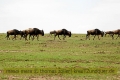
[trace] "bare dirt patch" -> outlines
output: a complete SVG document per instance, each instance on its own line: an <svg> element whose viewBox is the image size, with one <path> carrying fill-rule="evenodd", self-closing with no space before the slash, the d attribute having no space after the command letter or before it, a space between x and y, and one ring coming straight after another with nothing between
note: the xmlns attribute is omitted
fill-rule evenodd
<svg viewBox="0 0 120 80"><path fill-rule="evenodd" d="M31 52L31 50L0 50L0 52L4 52L8 53L9 52L14 52L12 53L17 52Z"/></svg>

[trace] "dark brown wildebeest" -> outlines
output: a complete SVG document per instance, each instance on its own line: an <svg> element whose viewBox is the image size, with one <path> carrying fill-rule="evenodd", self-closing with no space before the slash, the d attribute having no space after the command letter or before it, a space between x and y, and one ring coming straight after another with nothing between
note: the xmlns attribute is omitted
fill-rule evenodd
<svg viewBox="0 0 120 80"><path fill-rule="evenodd" d="M20 31L20 34L18 35L22 36L20 38L20 41L23 37L24 39L26 35L25 30Z"/></svg>
<svg viewBox="0 0 120 80"><path fill-rule="evenodd" d="M113 40L114 38L114 34L118 35L116 39L119 37L120 37L120 29L116 29L118 30L111 31L113 32L112 37Z"/></svg>
<svg viewBox="0 0 120 80"><path fill-rule="evenodd" d="M94 39L97 34L99 40L100 40L99 36L100 34L102 38L104 34L104 32L99 30L100 29L95 29L91 30L88 30L86 36L86 41L88 37L90 41L90 35L94 35L93 41Z"/></svg>
<svg viewBox="0 0 120 80"><path fill-rule="evenodd" d="M25 40L28 40L27 37L29 34L29 39L30 41L30 37L29 33L31 32L33 28L27 28L29 29L24 30L24 34Z"/></svg>
<svg viewBox="0 0 120 80"><path fill-rule="evenodd" d="M49 36L56 33L55 29L54 31L50 31L50 35Z"/></svg>
<svg viewBox="0 0 120 80"><path fill-rule="evenodd" d="M37 41L40 33L43 37L44 35L44 31L42 30L37 29L39 28L30 28L26 30L25 31L25 40L27 40L27 36L29 33L29 39L30 41L30 37L33 36L32 40L34 40L34 36L38 37L37 38Z"/></svg>
<svg viewBox="0 0 120 80"><path fill-rule="evenodd" d="M42 30L36 29L38 28L33 28L34 32L33 36L33 40L35 35L37 37L37 41L39 37L39 33L41 36L44 36L44 31Z"/></svg>
<svg viewBox="0 0 120 80"><path fill-rule="evenodd" d="M106 31L105 34L105 38L108 33L110 36L113 34L113 31Z"/></svg>
<svg viewBox="0 0 120 80"><path fill-rule="evenodd" d="M65 30L67 29L61 29L63 30L58 30L55 32L54 39L54 41L56 37L58 34L58 38L61 40L59 36L59 35L63 35L63 41L65 38L67 34L70 38L71 36L71 31Z"/></svg>
<svg viewBox="0 0 120 80"><path fill-rule="evenodd" d="M16 29L11 30L7 31L7 36L6 36L8 41L8 38L10 40L9 36L12 35L14 35L14 38L13 36L12 40L15 39L16 41L16 35L20 35L20 31Z"/></svg>

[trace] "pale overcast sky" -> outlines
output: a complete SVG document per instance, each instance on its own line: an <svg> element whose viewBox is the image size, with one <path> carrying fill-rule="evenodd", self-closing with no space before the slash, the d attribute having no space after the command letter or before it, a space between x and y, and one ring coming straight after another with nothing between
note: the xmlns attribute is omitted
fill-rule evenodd
<svg viewBox="0 0 120 80"><path fill-rule="evenodd" d="M49 31L54 30L58 30L64 28L65 28L73 33L86 33L87 30L97 28L104 31L111 30L120 29L120 0L0 0L0 33L6 32L8 30L15 29L22 30L35 27L41 29L43 29L45 33L49 33Z"/></svg>

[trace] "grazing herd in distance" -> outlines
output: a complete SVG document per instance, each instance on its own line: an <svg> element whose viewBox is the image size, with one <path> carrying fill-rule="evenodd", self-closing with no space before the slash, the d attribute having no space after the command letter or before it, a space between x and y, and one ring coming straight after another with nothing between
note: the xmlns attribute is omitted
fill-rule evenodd
<svg viewBox="0 0 120 80"><path fill-rule="evenodd" d="M11 30L7 31L7 37L6 35L7 40L10 40L10 37L8 36L12 35L15 36L11 39L14 40L15 39L16 41L16 36L19 35L21 36L20 41L23 37L25 40L28 40L27 37L29 34L29 41L30 39L34 40L34 37L37 37L38 42L39 40L39 35L44 36L44 30L41 30L37 28L28 28L28 29L20 31L16 29ZM89 39L90 41L90 35L94 35L93 41L97 35L99 40L100 40L99 36L100 34L102 38L105 34L105 37L108 33L112 38L113 40L114 38L115 33L117 35L118 35L116 39L119 37L120 37L120 29L115 30L111 31L108 31L104 32L98 29L94 29L92 30L88 30L86 36L86 40ZM70 30L69 32L67 29L62 29L60 30L56 30L50 31L50 35L54 34L54 41L57 35L60 40L61 40L59 36L59 35L63 35L63 41L66 37L67 36L71 37L72 34Z"/></svg>

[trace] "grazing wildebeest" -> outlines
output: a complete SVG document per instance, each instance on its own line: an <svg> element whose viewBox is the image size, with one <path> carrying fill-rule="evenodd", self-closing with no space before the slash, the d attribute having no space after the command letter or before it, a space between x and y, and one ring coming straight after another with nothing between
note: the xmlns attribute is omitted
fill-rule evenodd
<svg viewBox="0 0 120 80"><path fill-rule="evenodd" d="M113 40L114 38L114 34L118 35L116 39L119 37L120 37L120 29L116 29L118 30L111 31L113 32L112 37Z"/></svg>
<svg viewBox="0 0 120 80"><path fill-rule="evenodd" d="M86 41L88 37L90 41L90 35L94 35L93 41L94 39L97 34L99 40L100 40L99 36L100 34L102 38L104 34L104 32L99 30L100 29L95 29L91 30L88 30L86 36Z"/></svg>
<svg viewBox="0 0 120 80"><path fill-rule="evenodd" d="M14 35L14 38L13 36L12 40L15 39L16 41L16 35L20 35L20 31L16 29L11 30L7 31L7 36L6 36L8 41L8 38L10 40L9 36L12 35Z"/></svg>
<svg viewBox="0 0 120 80"><path fill-rule="evenodd" d="M64 36L63 39L64 40L67 34L70 38L71 36L71 31L65 30L67 29L61 29L63 30L58 30L55 32L54 39L54 41L56 37L58 34L58 38L61 40L59 36L59 35L63 35Z"/></svg>
<svg viewBox="0 0 120 80"><path fill-rule="evenodd" d="M106 31L105 34L105 38L108 33L110 36L113 34L113 31Z"/></svg>
<svg viewBox="0 0 120 80"><path fill-rule="evenodd" d="M30 41L30 37L33 36L32 40L34 40L34 36L38 37L37 38L37 41L40 33L43 37L44 35L44 31L42 30L37 29L39 28L30 28L26 30L25 31L25 40L27 40L27 36L29 33L29 39Z"/></svg>

